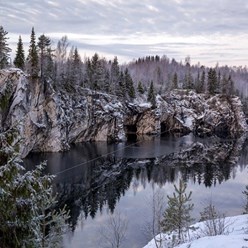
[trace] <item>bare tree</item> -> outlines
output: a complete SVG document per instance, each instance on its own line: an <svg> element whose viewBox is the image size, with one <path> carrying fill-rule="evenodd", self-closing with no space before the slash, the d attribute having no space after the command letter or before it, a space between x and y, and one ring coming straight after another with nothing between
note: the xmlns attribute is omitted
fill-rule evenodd
<svg viewBox="0 0 248 248"><path fill-rule="evenodd" d="M147 220L142 228L143 231L146 237L150 240L151 238L154 239L155 244L157 248L158 248L162 247L162 243L163 239L162 232L161 221L163 217L163 214L165 210L166 202L166 198L164 192L160 189L159 189L155 191L154 190L149 200L148 201L148 205L151 210L151 218Z"/></svg>
<svg viewBox="0 0 248 248"><path fill-rule="evenodd" d="M244 210L244 214L248 214L248 185L246 185L246 187L244 191L242 191L243 194L245 198Z"/></svg>
<svg viewBox="0 0 248 248"><path fill-rule="evenodd" d="M117 211L112 215L110 215L108 219L106 224L100 227L99 231L100 237L100 246L104 248L121 248L126 237L127 228L128 226L128 222L126 218L118 211Z"/></svg>
<svg viewBox="0 0 248 248"><path fill-rule="evenodd" d="M208 206L204 208L205 209L201 212L200 213L201 216L200 221L203 221L203 227L201 228L200 229L199 235L200 237L205 236L209 236L226 235L229 233L229 229L228 229L231 223L230 222L226 220L225 215L217 211L214 205L213 205L211 201Z"/></svg>

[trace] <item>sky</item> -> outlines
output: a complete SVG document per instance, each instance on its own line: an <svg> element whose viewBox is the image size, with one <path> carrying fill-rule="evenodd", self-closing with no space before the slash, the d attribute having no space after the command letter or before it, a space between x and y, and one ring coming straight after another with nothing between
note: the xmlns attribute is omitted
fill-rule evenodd
<svg viewBox="0 0 248 248"><path fill-rule="evenodd" d="M165 55L170 59L174 58L178 61L184 61L185 57L190 56L192 65L198 63L209 66L215 66L217 62L221 65L242 66L248 65L248 0L242 0L137 0L25 0L0 0L0 23L8 33L9 43L13 51L11 56L14 56L19 35L21 35L26 48L30 40L31 29L33 26L37 37L43 33L53 39L53 46L56 47L57 42L62 36L67 35L71 46L76 46L82 56L91 56L96 52L101 56L112 60L116 55L121 63L129 62L135 59L149 55Z"/></svg>

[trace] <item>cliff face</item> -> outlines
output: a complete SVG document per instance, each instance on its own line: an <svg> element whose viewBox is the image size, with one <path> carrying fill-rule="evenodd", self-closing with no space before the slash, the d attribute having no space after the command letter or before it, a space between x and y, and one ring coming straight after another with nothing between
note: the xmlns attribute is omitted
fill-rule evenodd
<svg viewBox="0 0 248 248"><path fill-rule="evenodd" d="M145 102L140 99L136 100L132 103L121 103L116 97L82 88L78 88L77 92L71 93L60 91L55 91L50 83L30 82L21 70L0 70L0 131L4 130L12 126L16 126L19 131L22 141L21 152L24 158L31 151L60 151L69 149L70 144L85 141L98 141L102 140L115 141L120 141L125 139L125 133L134 133L138 135L149 134L156 134L168 132L178 132L183 133L194 132L197 136L210 135L214 133L222 134L222 136L233 136L238 132L242 132L247 131L247 126L244 115L241 108L241 103L238 97L226 97L217 95L210 97L204 94L200 95L192 91L179 90L171 92L163 96L157 96L157 108L152 108L150 104Z"/></svg>

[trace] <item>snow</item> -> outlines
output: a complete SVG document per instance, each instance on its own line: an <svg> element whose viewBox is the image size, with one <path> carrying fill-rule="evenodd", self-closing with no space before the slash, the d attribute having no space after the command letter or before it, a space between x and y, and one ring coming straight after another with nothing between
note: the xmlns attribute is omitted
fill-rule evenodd
<svg viewBox="0 0 248 248"><path fill-rule="evenodd" d="M188 240L184 243L174 247L177 248L207 248L211 247L218 248L237 248L235 247L244 248L248 248L248 215L238 215L240 216L226 217L225 221L227 224L226 235L208 236L204 236L202 231L204 227L204 222L199 222L191 226L193 229L189 231L189 236ZM171 239L172 235L166 234L162 234L162 244L161 248L168 247L167 240ZM144 248L157 248L153 238ZM160 234L155 237L159 240Z"/></svg>

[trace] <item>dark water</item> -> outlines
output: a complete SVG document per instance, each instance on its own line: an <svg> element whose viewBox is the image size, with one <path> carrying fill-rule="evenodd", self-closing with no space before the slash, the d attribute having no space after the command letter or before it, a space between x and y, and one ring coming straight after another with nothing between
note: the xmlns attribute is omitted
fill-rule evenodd
<svg viewBox="0 0 248 248"><path fill-rule="evenodd" d="M200 212L206 204L212 201L218 210L228 215L242 214L244 202L242 192L248 182L247 172L248 154L248 142L245 137L235 140L226 140L215 138L199 139L191 135L178 138L170 136L145 139L136 143L125 143L110 145L103 142L79 144L73 147L69 152L49 154L34 154L28 157L25 161L26 166L30 168L41 161L48 160L47 173L56 174L54 188L58 194L59 204L61 208L65 203L70 210L71 215L70 222L73 231L67 233L64 238L64 247L83 248L103 247L102 239L100 242L100 230L108 221L110 215L117 212L128 219L128 226L125 242L122 246L128 248L143 247L150 238L143 230L151 215L151 208L149 202L154 192L159 188L166 196L174 191L173 184L177 184L181 178L188 183L188 191L192 191L192 199L195 206L193 214L197 221Z"/></svg>

